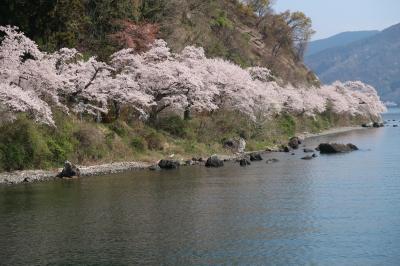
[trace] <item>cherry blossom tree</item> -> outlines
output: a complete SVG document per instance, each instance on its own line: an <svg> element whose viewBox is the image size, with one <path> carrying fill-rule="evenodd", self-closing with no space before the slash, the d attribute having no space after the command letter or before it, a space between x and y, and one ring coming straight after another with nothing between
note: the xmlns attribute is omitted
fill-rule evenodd
<svg viewBox="0 0 400 266"><path fill-rule="evenodd" d="M322 113L329 108L335 113L342 115L361 116L376 120L385 109L374 88L361 82L337 82L328 86L306 88L279 85L269 69L260 67L243 68L228 61L216 58L206 58L203 48L188 46L179 53L172 53L164 40L156 40L147 52L138 53L131 48L120 50L111 56L109 63L98 61L94 56L86 60L77 50L65 48L50 54L41 52L35 44L15 27L0 27L5 34L0 44L0 112L14 115L19 112L25 112L32 116L36 121L54 126L52 115L52 108L61 108L65 113L89 114L100 120L103 115L109 114L113 110L117 119L122 108L128 108L137 118L155 120L161 112L171 109L185 114L185 119L196 113L207 113L220 109L227 109L241 112L254 120L261 116L267 118L279 113L286 112L296 115L311 116Z"/></svg>

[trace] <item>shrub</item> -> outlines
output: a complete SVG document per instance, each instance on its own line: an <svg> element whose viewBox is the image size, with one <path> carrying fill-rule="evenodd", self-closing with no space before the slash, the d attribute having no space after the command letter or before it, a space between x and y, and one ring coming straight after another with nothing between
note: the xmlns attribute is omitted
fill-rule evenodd
<svg viewBox="0 0 400 266"><path fill-rule="evenodd" d="M8 171L28 169L33 167L42 168L46 168L48 160L51 156L51 153L46 144L46 140L38 126L33 122L24 116L20 116L17 120L11 123L7 123L0 127L0 169Z"/></svg>
<svg viewBox="0 0 400 266"><path fill-rule="evenodd" d="M78 130L72 135L75 137L79 144L76 151L78 158L77 158L80 163L89 160L98 160L103 158L106 154L109 149L107 146L106 141L105 135L95 126L90 124L80 124Z"/></svg>
<svg viewBox="0 0 400 266"><path fill-rule="evenodd" d="M279 127L283 134L284 134L290 137L290 136L294 136L296 132L296 123L294 117L289 114L283 114L283 115L279 117L278 124Z"/></svg>
<svg viewBox="0 0 400 266"><path fill-rule="evenodd" d="M155 131L150 131L152 132L147 133L145 137L145 139L147 143L147 148L151 150L159 150L157 151L163 150L164 147L163 146L164 140L163 135Z"/></svg>
<svg viewBox="0 0 400 266"><path fill-rule="evenodd" d="M162 119L157 123L156 127L157 129L165 131L174 136L182 138L186 136L186 129L187 125L185 121L180 117L176 115L174 115Z"/></svg>
<svg viewBox="0 0 400 266"><path fill-rule="evenodd" d="M138 136L134 137L133 137L130 144L131 144L131 147L136 151L143 152L146 148L147 143L146 142L142 137Z"/></svg>

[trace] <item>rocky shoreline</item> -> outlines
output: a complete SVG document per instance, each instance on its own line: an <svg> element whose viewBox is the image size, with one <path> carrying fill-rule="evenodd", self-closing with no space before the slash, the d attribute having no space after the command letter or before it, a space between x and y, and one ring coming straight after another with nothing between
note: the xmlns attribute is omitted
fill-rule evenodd
<svg viewBox="0 0 400 266"><path fill-rule="evenodd" d="M57 175L64 169L62 168L47 171L43 170L29 170L19 171L0 173L0 184L9 184L9 185L22 183L26 182L27 183L54 180L58 179ZM80 171L80 177L97 176L118 173L128 171L148 169L155 164L143 162L121 162L117 163L114 163L90 166L77 166ZM313 134L304 132L298 136L303 139L335 134L356 130L361 130L366 129L361 127L341 127L327 130L320 133ZM218 158L223 161L229 161L238 160L244 158L243 154L237 155L218 155ZM266 152L264 151L245 152L244 154L247 155L253 154L259 152ZM186 165L192 165L190 163Z"/></svg>

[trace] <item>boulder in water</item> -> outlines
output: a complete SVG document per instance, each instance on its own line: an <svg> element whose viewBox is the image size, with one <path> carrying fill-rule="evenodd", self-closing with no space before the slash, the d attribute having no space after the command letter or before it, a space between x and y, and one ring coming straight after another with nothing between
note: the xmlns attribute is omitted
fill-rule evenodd
<svg viewBox="0 0 400 266"><path fill-rule="evenodd" d="M323 143L319 145L318 148L321 154L330 154L341 153L350 152L358 150L358 148L356 145L349 143L351 144L347 144L329 143Z"/></svg>
<svg viewBox="0 0 400 266"><path fill-rule="evenodd" d="M80 172L79 168L74 165L70 162L69 161L65 161L63 170L57 175L57 177L62 178L67 178L78 177L80 176Z"/></svg>
<svg viewBox="0 0 400 266"><path fill-rule="evenodd" d="M240 166L244 166L243 167L251 165L251 163L248 159L244 158L239 160Z"/></svg>
<svg viewBox="0 0 400 266"><path fill-rule="evenodd" d="M224 162L217 157L219 156L214 155L210 157L209 157L206 162L205 166L208 167L213 167L215 168L224 166Z"/></svg>
<svg viewBox="0 0 400 266"><path fill-rule="evenodd" d="M179 168L180 164L178 161L172 160L161 160L158 164L158 166L162 169L170 170L171 169L175 169Z"/></svg>
<svg viewBox="0 0 400 266"><path fill-rule="evenodd" d="M292 137L289 141L288 146L292 148L293 149L298 149L300 144L302 143L302 142L299 137Z"/></svg>
<svg viewBox="0 0 400 266"><path fill-rule="evenodd" d="M381 122L374 122L373 125L374 128L377 128L384 127L384 124Z"/></svg>
<svg viewBox="0 0 400 266"><path fill-rule="evenodd" d="M251 153L250 156L250 161L262 161L263 159L260 153Z"/></svg>

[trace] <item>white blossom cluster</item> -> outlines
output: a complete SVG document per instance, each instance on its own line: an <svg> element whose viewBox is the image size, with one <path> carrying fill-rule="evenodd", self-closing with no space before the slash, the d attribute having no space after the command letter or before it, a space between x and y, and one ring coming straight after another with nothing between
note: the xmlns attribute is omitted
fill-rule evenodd
<svg viewBox="0 0 400 266"><path fill-rule="evenodd" d="M112 55L109 63L100 62L94 56L86 60L74 49L64 48L54 53L45 53L40 51L35 43L14 27L0 27L5 36L0 45L0 106L13 114L20 112L30 113L38 122L54 125L51 109L55 107L62 108L65 112L86 113L96 115L109 112L111 105L130 108L138 117L145 118L168 107L193 113L208 112L220 109L228 109L240 111L253 119L260 114L265 117L282 112L289 112L293 114L312 116L330 109L337 114L360 115L373 119L378 118L385 108L374 88L360 82L335 83L329 86L302 88L278 85L269 69L260 67L244 69L230 62L220 59L210 59L206 57L203 49L191 46L187 47L179 54L171 53L165 41L157 40L148 52L137 54L131 49L124 49Z"/></svg>

